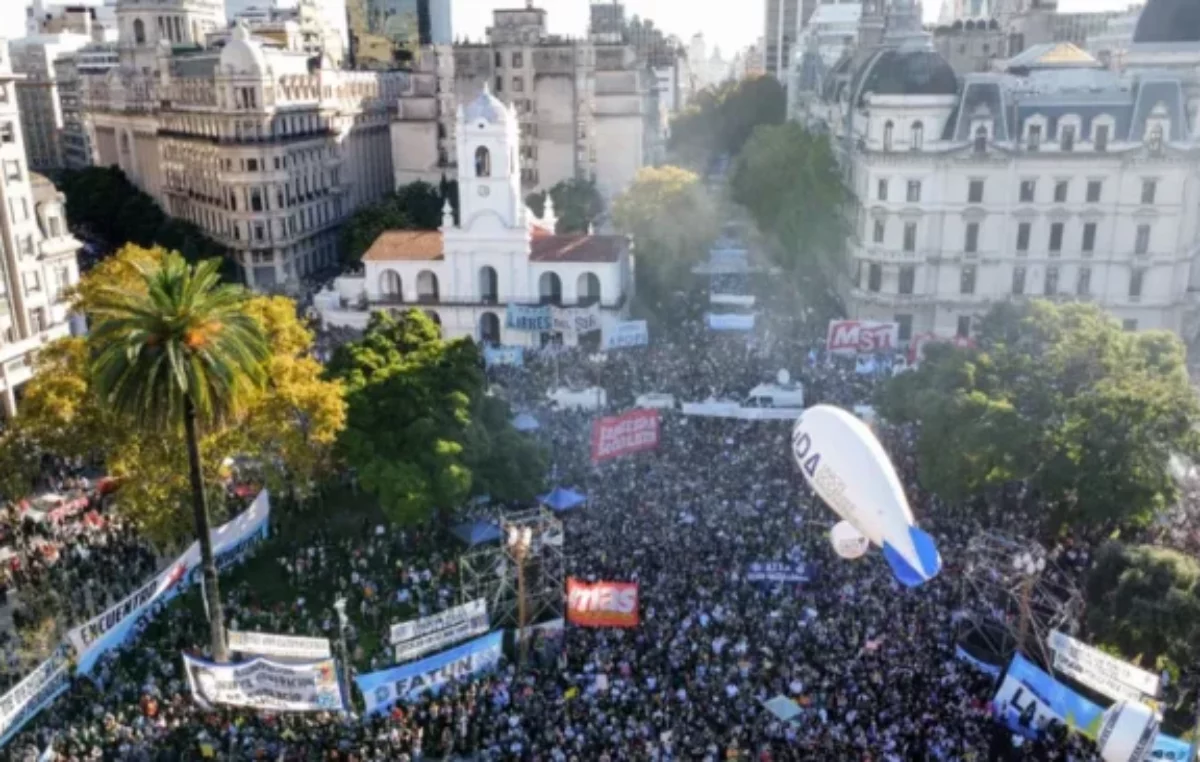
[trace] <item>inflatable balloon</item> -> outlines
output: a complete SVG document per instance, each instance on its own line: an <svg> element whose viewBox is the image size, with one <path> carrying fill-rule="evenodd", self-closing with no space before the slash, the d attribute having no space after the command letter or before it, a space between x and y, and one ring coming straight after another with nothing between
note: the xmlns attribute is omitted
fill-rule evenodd
<svg viewBox="0 0 1200 762"><path fill-rule="evenodd" d="M906 586L917 586L936 576L941 567L941 559L931 536L916 526L903 489L888 455L865 423L847 411L829 405L818 405L805 410L794 425L792 440L793 455L807 482L830 508L873 544L880 548L896 579Z"/></svg>
<svg viewBox="0 0 1200 762"><path fill-rule="evenodd" d="M842 558L850 560L862 557L869 547L870 541L864 536L847 521L839 521L832 529L830 533L830 540L837 555Z"/></svg>
<svg viewBox="0 0 1200 762"><path fill-rule="evenodd" d="M1159 727L1159 718L1154 709L1142 703L1121 701L1104 711L1096 740L1102 759L1106 762L1143 762L1154 747Z"/></svg>

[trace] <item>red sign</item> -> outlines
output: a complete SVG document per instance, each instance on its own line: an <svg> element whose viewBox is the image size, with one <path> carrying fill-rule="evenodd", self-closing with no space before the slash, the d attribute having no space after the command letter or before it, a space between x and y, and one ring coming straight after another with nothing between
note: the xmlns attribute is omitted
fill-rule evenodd
<svg viewBox="0 0 1200 762"><path fill-rule="evenodd" d="M593 462L599 462L628 454L657 448L659 444L660 420L658 409L637 409L615 417L598 418L593 424L591 453Z"/></svg>
<svg viewBox="0 0 1200 762"><path fill-rule="evenodd" d="M616 582L598 582L593 584L567 578L567 620L576 625L587 627L636 627L639 621L638 612L638 583Z"/></svg>
<svg viewBox="0 0 1200 762"><path fill-rule="evenodd" d="M830 322L827 337L827 351L836 354L872 354L898 351L899 324L894 322L863 321L857 320L835 320Z"/></svg>

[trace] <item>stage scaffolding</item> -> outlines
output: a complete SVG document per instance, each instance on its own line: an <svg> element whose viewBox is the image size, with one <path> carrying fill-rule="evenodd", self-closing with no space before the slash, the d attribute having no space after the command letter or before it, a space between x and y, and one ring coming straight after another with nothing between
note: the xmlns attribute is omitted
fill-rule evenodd
<svg viewBox="0 0 1200 762"><path fill-rule="evenodd" d="M521 551L509 543L510 530L529 530L531 541L525 556L525 578L529 625L563 617L565 586L565 561L563 524L553 512L542 506L536 508L502 513L496 520L503 533L500 541L471 549L460 557L460 583L464 600L487 599L493 627L519 627L517 560Z"/></svg>

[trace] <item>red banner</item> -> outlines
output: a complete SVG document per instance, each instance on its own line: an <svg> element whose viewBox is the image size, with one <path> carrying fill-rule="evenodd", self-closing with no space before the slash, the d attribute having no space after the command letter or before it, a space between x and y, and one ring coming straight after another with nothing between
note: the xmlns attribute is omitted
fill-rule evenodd
<svg viewBox="0 0 1200 762"><path fill-rule="evenodd" d="M567 620L576 625L586 627L635 627L639 624L638 605L638 583L612 582L587 583L569 577L567 583Z"/></svg>
<svg viewBox="0 0 1200 762"><path fill-rule="evenodd" d="M599 462L632 453L655 449L659 446L660 418L658 409L636 409L619 416L600 418L593 423L591 446L592 462Z"/></svg>
<svg viewBox="0 0 1200 762"><path fill-rule="evenodd" d="M834 354L870 354L894 352L899 349L898 343L899 325L894 322L862 321L857 320L832 320L829 325L827 336L827 351Z"/></svg>

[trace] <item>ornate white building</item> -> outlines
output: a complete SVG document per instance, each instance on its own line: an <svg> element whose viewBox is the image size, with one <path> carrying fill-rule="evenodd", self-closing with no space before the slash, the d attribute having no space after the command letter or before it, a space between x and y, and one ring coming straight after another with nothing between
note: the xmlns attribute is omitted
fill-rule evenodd
<svg viewBox="0 0 1200 762"><path fill-rule="evenodd" d="M363 328L373 310L421 306L440 324L446 337L468 336L492 344L536 346L551 340L575 343L575 337L521 331L505 326L507 305L598 306L602 325L606 330L624 316L632 289L632 266L628 240L620 235L555 235L552 203L542 218L536 218L522 201L519 121L515 110L485 91L457 112L456 145L460 201L459 225L447 205L440 231L393 231L382 234L364 256L364 275L338 278L333 289L317 295L315 302L326 325Z"/></svg>
<svg viewBox="0 0 1200 762"><path fill-rule="evenodd" d="M1132 329L1166 328L1193 338L1194 292L1200 285L1200 123L1200 5L1191 0L1151 0L1142 15L1122 74L1115 73L1069 43L1037 45L1004 63L1000 72L969 74L960 82L921 29L912 0L893 0L882 39L875 44L884 14L864 12L858 48L823 77L800 78L811 87L801 98L803 120L830 133L856 203L847 302L852 317L898 321L903 337L930 331L945 336L970 334L975 320L997 301L1035 297L1096 302Z"/></svg>

